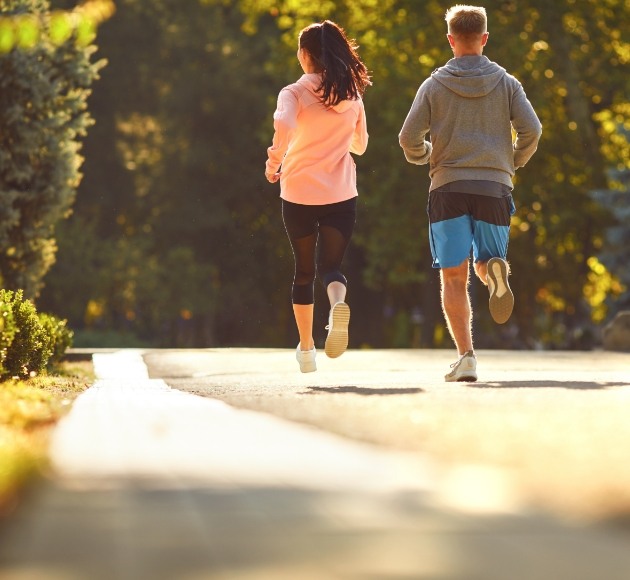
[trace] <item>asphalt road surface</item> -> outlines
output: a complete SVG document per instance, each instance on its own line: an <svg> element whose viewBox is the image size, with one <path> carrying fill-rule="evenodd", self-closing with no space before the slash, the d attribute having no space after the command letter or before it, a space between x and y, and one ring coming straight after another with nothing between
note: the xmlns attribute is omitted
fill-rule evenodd
<svg viewBox="0 0 630 580"><path fill-rule="evenodd" d="M623 518L630 515L630 354L603 352L482 351L478 353L478 383L445 383L443 379L453 359L453 351L431 350L400 350L350 351L337 359L327 359L323 352L318 352L318 372L299 374L293 352L285 350L222 349L194 351L164 351L144 355L151 376L163 378L171 387L224 401L232 406L263 412L316 427L344 437L418 455L429 461L434 471L444 474L449 481L471 476L467 486L489 486L488 478L505 491L496 501L515 501L522 507L542 508L564 517L580 519ZM479 502L492 502L491 493L480 490Z"/></svg>
<svg viewBox="0 0 630 580"><path fill-rule="evenodd" d="M350 351L334 361L319 353L317 373L300 374L291 349L210 349L206 350L119 351L94 356L99 380L79 398L52 436L50 478L0 522L0 580L374 580L627 580L630 576L630 354L597 352L479 352L478 383L445 383L443 377L453 359L452 352L420 350Z"/></svg>

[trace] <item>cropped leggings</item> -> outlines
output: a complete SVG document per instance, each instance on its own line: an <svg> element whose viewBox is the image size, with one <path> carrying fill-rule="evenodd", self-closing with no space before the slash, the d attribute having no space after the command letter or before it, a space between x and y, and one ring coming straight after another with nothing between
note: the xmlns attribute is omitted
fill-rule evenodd
<svg viewBox="0 0 630 580"><path fill-rule="evenodd" d="M347 286L347 280L340 270L341 264L352 235L356 218L356 197L341 202L323 205L303 205L282 200L282 212L284 224L292 247L295 261L295 270L292 289L292 303L306 305L314 303L314 283L317 272L325 289L334 280Z"/></svg>

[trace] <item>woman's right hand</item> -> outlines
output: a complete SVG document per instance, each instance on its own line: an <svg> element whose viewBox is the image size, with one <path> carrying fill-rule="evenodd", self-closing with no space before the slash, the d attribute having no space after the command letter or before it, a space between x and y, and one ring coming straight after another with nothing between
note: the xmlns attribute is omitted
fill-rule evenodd
<svg viewBox="0 0 630 580"><path fill-rule="evenodd" d="M267 173L266 171L265 175L266 179L271 183L275 183L280 179L281 173L282 172L271 173Z"/></svg>

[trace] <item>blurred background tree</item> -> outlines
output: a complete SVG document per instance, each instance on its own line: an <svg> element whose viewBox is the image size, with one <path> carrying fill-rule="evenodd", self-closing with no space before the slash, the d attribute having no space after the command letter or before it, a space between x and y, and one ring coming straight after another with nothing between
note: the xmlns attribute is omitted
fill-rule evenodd
<svg viewBox="0 0 630 580"><path fill-rule="evenodd" d="M56 250L54 233L57 223L68 214L73 204L81 175L80 140L93 122L87 110L87 99L92 84L106 61L91 62L95 47L90 44L96 24L92 16L81 12L51 14L48 2L44 0L5 0L0 5L0 282L3 288L24 290L26 298L35 298L42 286L44 276L53 263Z"/></svg>
<svg viewBox="0 0 630 580"><path fill-rule="evenodd" d="M311 4L292 0L190 0L185 7L173 0L118 0L116 16L99 28L99 51L109 62L89 103L96 123L85 140L83 178L72 217L59 227L57 264L50 270L40 300L44 308L70 320L76 344L182 346L289 346L297 340L288 299L293 263L281 220L277 186L267 185L263 174L277 92L301 74L295 55L298 31L310 22L330 18L340 23L357 42L375 81L364 96L371 142L365 155L357 159L360 201L356 234L345 262L353 315L352 347L451 346L440 313L437 272L430 267L425 207L429 183L426 169L405 162L397 136L420 82L452 56L445 35L445 3L429 0L329 0ZM588 348L597 342L597 327L616 311L615 296L623 292L621 265L605 258L615 253L609 227L623 228L606 202L614 195L629 199L616 175L629 171L627 142L630 46L622 33L630 11L625 0L583 1L507 0L483 3L488 11L490 38L485 54L519 78L545 126L539 150L528 166L517 173L515 196L517 205L509 251L517 304L511 324L497 328L487 314L485 290L473 283L477 347ZM317 288L317 342L323 339L327 314L323 292ZM58 0L55 7L70 9L75 3Z"/></svg>

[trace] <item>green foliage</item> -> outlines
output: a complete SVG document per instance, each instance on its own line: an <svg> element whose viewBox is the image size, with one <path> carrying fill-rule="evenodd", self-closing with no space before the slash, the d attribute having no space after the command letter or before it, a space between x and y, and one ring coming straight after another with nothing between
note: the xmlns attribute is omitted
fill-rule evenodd
<svg viewBox="0 0 630 580"><path fill-rule="evenodd" d="M98 330L88 329L78 331L74 334L73 343L76 346L82 348L145 348L155 346L151 341L143 341L133 334L121 332L114 330Z"/></svg>
<svg viewBox="0 0 630 580"><path fill-rule="evenodd" d="M53 352L54 340L42 324L32 301L23 299L23 291L0 290L0 301L8 306L11 310L14 329L14 337L7 349L6 357L3 363L4 369L4 377L11 376L25 378L41 372L46 366Z"/></svg>
<svg viewBox="0 0 630 580"><path fill-rule="evenodd" d="M428 171L405 162L397 137L419 84L452 56L445 35L444 2L408 0L328 0L316 3L293 0L195 0L183 6L174 0L139 0L118 3L117 16L99 29L99 43L110 62L89 105L96 123L85 140L85 174L72 218L60 226L58 263L52 268L39 304L65 318L81 333L114 332L164 346L285 346L296 337L289 300L292 258L280 216L277 187L264 182L264 156L272 134L272 116L278 91L301 74L295 55L298 30L314 20L333 18L356 40L374 81L365 96L370 141L366 155L357 159L360 215L345 265L356 333L364 344L376 346L441 345L444 332L436 273L430 266L425 207L429 184ZM509 340L499 334L487 315L487 297L478 284L473 284L477 346L578 346L573 338L611 298L614 276L621 277L624 260L600 260L608 286L593 282L593 258L603 250L612 220L604 202L590 193L616 188L608 169L627 170L630 161L627 134L630 48L620 28L630 9L624 0L584 1L509 0L487 4L490 38L484 54L518 77L545 126L539 150L528 166L518 171L515 190L516 206L509 255L514 273L511 282L518 299ZM325 311L320 292L317 312Z"/></svg>
<svg viewBox="0 0 630 580"><path fill-rule="evenodd" d="M39 321L48 339L48 344L45 351L51 353L46 365L47 367L51 367L61 362L67 349L71 347L73 342L73 331L68 328L67 321L60 319L53 315L45 313L39 313Z"/></svg>
<svg viewBox="0 0 630 580"><path fill-rule="evenodd" d="M27 50L13 50L0 55L0 200L0 276L3 288L22 289L27 297L33 298L39 293L43 277L53 263L56 249L54 230L57 223L69 214L81 177L79 170L83 158L79 155L80 143L92 121L87 111L87 99L92 85L105 61L89 62L96 48L69 43L57 45L45 36ZM0 4L0 13L14 16L2 22L31 18L44 19L49 13L49 3L43 0L13 0Z"/></svg>
<svg viewBox="0 0 630 580"><path fill-rule="evenodd" d="M252 343L264 331L269 344L283 344L285 338L277 331L278 311L286 320L291 313L285 309L287 292L276 292L278 279L285 290L290 284L290 251L283 230L277 193L264 180L264 149L259 130L267 120L271 81L259 59L271 50L276 34L275 23L261 24L267 33L253 38L240 31L245 18L236 4L223 2L191 3L185 11L175 1L119 4L118 17L99 31L99 41L110 62L90 103L97 123L86 140L86 174L73 218L62 225L59 245L64 256L51 271L40 303L47 310L68 318L73 328L97 331L106 329L135 334L140 340L162 346ZM128 56L132 44L134 59Z"/></svg>
<svg viewBox="0 0 630 580"><path fill-rule="evenodd" d="M613 130L602 122L606 111L615 110L626 100L630 85L624 69L630 55L627 44L621 41L620 15L628 10L621 1L602 3L590 0L578 3L563 2L557 3L531 2L531 10L524 11L512 1L495 13L496 28L501 27L517 32L512 43L502 43L497 58L512 63L512 72L523 81L526 90L543 123L543 133L538 152L527 167L517 173L516 191L517 211L513 221L510 251L516 289L523 298L519 300L518 323L522 333L529 336L553 335L552 326L565 328L559 337L545 342L559 346L572 346L574 335L582 336L590 325L593 312L588 296L592 287L589 261L602 250L607 229L613 220L604 203L597 203L591 192L612 187L608 171L623 159L621 142L614 145Z"/></svg>
<svg viewBox="0 0 630 580"><path fill-rule="evenodd" d="M46 368L60 363L67 349L72 345L73 333L67 326L67 321L45 313L37 313L35 306L30 300L24 300L22 291L0 290L0 380L11 376L23 378L37 374Z"/></svg>
<svg viewBox="0 0 630 580"><path fill-rule="evenodd" d="M599 256L603 265L611 272L615 271L616 275L610 286L605 289L603 306L607 315L611 309L614 313L613 299L619 295L617 302L620 309L630 309L630 269L626 266L630 261L630 205L630 169L622 172L614 172L613 180L621 186L619 191L606 190L593 192L593 195L598 202L606 206L615 217L615 224L606 230L606 237ZM601 275L597 274L597 282L601 285ZM611 276L604 276L605 281Z"/></svg>
<svg viewBox="0 0 630 580"><path fill-rule="evenodd" d="M9 52L14 49L31 50L43 42L49 41L56 45L60 45L72 39L79 46L87 46L95 39L97 26L112 16L115 10L115 4L110 0L91 0L70 11L56 11L49 15L47 11L43 11L41 3L31 3L36 13L18 13L9 17L5 16L0 17L0 54ZM25 7L24 3L17 0L5 0L2 7L3 11L10 14L15 10L19 10Z"/></svg>
<svg viewBox="0 0 630 580"><path fill-rule="evenodd" d="M0 298L0 377L3 377L6 373L5 361L6 361L8 350L13 342L16 330L13 314L12 306Z"/></svg>

